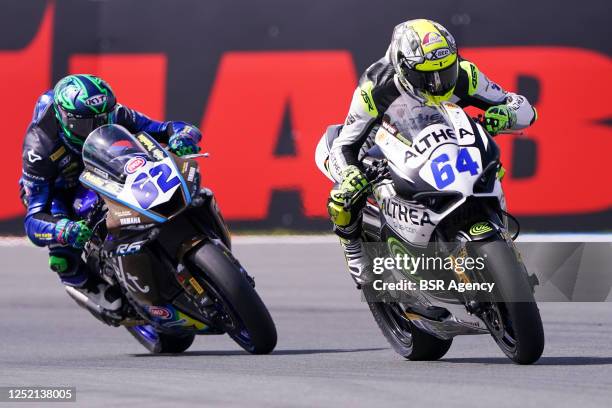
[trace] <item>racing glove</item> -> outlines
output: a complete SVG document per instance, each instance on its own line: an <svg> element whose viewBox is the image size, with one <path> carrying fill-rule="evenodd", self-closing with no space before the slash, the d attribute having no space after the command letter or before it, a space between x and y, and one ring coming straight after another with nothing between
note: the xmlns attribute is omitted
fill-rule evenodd
<svg viewBox="0 0 612 408"><path fill-rule="evenodd" d="M91 237L92 233L91 229L87 226L85 221L72 221L68 218L64 218L59 221L56 224L54 232L54 237L57 242L63 245L69 245L75 248L79 249L83 248L85 244Z"/></svg>
<svg viewBox="0 0 612 408"><path fill-rule="evenodd" d="M342 172L342 182L339 187L331 190L328 202L328 212L333 223L338 226L342 227L347 226L355 220L357 214L353 214L362 208L360 205L365 199L371 190L371 185L364 174L361 172L357 166L352 165L345 168Z"/></svg>
<svg viewBox="0 0 612 408"><path fill-rule="evenodd" d="M173 153L179 156L182 156L199 153L200 148L194 140L188 134L184 133L177 133L170 137L168 145L168 149Z"/></svg>
<svg viewBox="0 0 612 408"><path fill-rule="evenodd" d="M484 120L486 129L491 135L495 135L503 131L514 127L517 120L515 111L509 108L505 105L498 105L489 108L485 113Z"/></svg>

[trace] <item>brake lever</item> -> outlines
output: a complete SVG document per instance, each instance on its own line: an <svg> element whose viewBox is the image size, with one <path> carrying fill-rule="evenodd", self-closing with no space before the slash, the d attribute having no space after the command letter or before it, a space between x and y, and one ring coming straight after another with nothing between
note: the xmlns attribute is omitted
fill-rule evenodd
<svg viewBox="0 0 612 408"><path fill-rule="evenodd" d="M502 135L509 135L520 136L524 136L525 134L525 132L519 130L515 130L515 131L510 130L508 131L504 131L497 133L497 135L495 136Z"/></svg>
<svg viewBox="0 0 612 408"><path fill-rule="evenodd" d="M203 158L208 158L210 153L206 152L205 153L201 153L188 155L182 156L181 158L189 159L193 159L202 157Z"/></svg>
<svg viewBox="0 0 612 408"><path fill-rule="evenodd" d="M374 160L371 165L367 166L365 174L370 183L374 184L385 178L388 178L390 174L389 172L388 163L387 159L382 159L380 160Z"/></svg>

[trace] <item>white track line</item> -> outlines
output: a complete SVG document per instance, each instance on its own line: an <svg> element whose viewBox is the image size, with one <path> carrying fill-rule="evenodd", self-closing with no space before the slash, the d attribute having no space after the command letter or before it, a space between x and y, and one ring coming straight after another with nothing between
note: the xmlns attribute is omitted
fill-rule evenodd
<svg viewBox="0 0 612 408"><path fill-rule="evenodd" d="M318 244L338 244L338 238L333 234L317 235L297 235L247 235L249 236L236 235L232 237L232 242L239 245L299 245L303 244L307 245ZM594 234L585 234L569 233L567 234L523 234L519 237L518 242L612 242L612 234L608 233ZM26 237L0 237L0 247L35 247Z"/></svg>
<svg viewBox="0 0 612 408"><path fill-rule="evenodd" d="M574 233L560 234L552 233L550 234L546 233L528 233L520 235L517 241L520 242L612 242L612 233L595 233L591 234L581 233Z"/></svg>
<svg viewBox="0 0 612 408"><path fill-rule="evenodd" d="M311 244L338 243L338 239L335 235L329 234L324 235L273 235L267 236L263 235L241 236L233 236L231 241L241 245L280 244ZM519 235L518 242L612 242L612 234L578 234L574 233L562 234L526 234Z"/></svg>
<svg viewBox="0 0 612 408"><path fill-rule="evenodd" d="M0 237L0 247L13 247L30 246L34 247L34 243L33 245L26 237L18 237L11 236L7 237Z"/></svg>

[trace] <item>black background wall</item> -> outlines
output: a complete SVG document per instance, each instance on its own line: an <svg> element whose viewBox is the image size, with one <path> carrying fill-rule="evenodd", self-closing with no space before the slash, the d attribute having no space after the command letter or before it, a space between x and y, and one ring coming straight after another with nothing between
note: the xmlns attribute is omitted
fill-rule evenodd
<svg viewBox="0 0 612 408"><path fill-rule="evenodd" d="M343 121L353 86L362 71L385 52L394 25L406 19L424 17L437 20L453 32L464 54L504 87L521 92L538 105L542 120L524 135L500 140L508 175L505 184L510 208L528 230L608 230L612 228L610 169L609 165L611 112L606 99L610 92L610 6L608 0L568 1L497 1L449 0L432 2L388 0L382 2L338 0L191 1L135 0L82 1L2 0L0 4L0 106L6 125L2 189L6 198L0 207L0 233L20 233L23 210L17 198L22 138L37 96L67 73L86 68L110 80L122 102L156 117L187 120L201 127L205 135L204 150L211 150L211 159L203 163L205 182L217 192L221 206L234 228L328 229L324 203L329 184L314 168L313 149L326 124ZM260 152L259 145L269 146Z"/></svg>

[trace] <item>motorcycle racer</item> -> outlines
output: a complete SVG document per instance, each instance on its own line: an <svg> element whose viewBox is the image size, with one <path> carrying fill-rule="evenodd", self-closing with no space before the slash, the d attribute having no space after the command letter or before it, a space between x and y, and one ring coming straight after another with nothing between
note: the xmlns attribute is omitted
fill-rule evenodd
<svg viewBox="0 0 612 408"><path fill-rule="evenodd" d="M434 113L426 108L447 100L462 107L471 106L484 110L484 126L491 135L508 130L518 130L530 126L537 118L537 113L525 97L505 90L488 78L474 63L459 56L454 37L441 25L433 21L422 19L405 21L395 27L390 45L384 57L372 64L362 76L354 93L346 120L337 137L325 134L317 147L315 160L321 171L336 182L330 193L327 206L333 225L334 232L339 236L350 274L359 287L371 281L371 261L364 249L362 237L362 211L371 188L359 161L374 144L374 137L379 126L384 122L399 129L409 116L425 121L435 121Z"/></svg>
<svg viewBox="0 0 612 408"><path fill-rule="evenodd" d="M84 74L68 75L60 80L53 89L42 94L36 102L32 119L25 136L22 153L22 176L20 180L21 198L27 209L24 224L27 236L35 245L49 247L49 267L59 275L62 284L76 288L96 303L108 310L115 311L121 307L120 295L100 279L89 273L86 263L81 258L82 249L91 236L91 231L85 221L77 219L76 212L79 203L73 203L75 194L80 185L78 179L83 168L82 155L83 143L91 131L105 124L120 124L133 133L145 131L161 143L166 143L170 151L179 155L198 153L202 133L195 127L180 121L159 122L118 103L115 95L108 84L96 76Z"/></svg>

